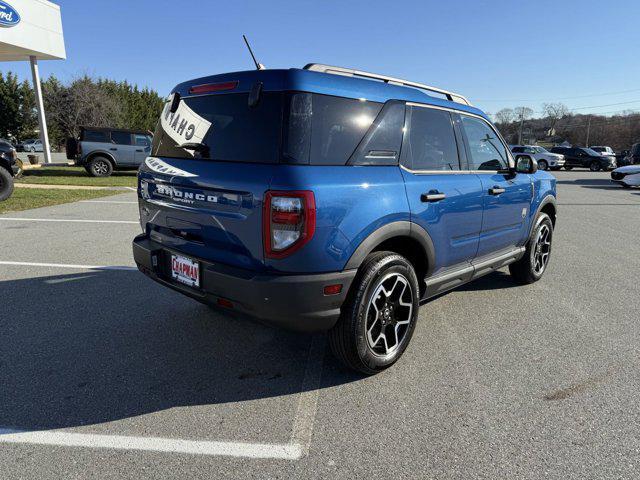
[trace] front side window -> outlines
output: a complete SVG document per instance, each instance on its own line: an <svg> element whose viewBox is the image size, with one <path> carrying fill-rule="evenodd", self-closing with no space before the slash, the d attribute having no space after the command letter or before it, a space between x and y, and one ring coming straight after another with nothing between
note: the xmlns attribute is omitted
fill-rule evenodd
<svg viewBox="0 0 640 480"><path fill-rule="evenodd" d="M135 145L138 146L149 147L151 144L151 139L149 136L145 135L135 134L134 137Z"/></svg>
<svg viewBox="0 0 640 480"><path fill-rule="evenodd" d="M509 164L506 148L494 130L484 121L480 119L466 115L461 115L463 130L466 136L468 146L469 170L486 170L495 171L508 168Z"/></svg>
<svg viewBox="0 0 640 480"><path fill-rule="evenodd" d="M457 146L451 114L447 111L416 106L407 107L407 130L402 150L402 164L412 170L443 171L452 171L460 169Z"/></svg>

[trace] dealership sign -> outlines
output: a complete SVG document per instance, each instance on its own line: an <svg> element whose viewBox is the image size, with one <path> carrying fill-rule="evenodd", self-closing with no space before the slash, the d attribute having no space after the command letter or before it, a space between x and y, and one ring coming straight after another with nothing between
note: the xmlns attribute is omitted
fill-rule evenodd
<svg viewBox="0 0 640 480"><path fill-rule="evenodd" d="M10 5L4 1L0 0L0 27L12 27L16 25L20 22L20 16L16 10Z"/></svg>

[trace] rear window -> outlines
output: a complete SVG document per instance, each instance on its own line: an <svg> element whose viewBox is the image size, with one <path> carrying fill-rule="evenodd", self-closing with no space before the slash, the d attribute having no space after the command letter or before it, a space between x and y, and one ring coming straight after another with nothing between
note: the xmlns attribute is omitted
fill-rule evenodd
<svg viewBox="0 0 640 480"><path fill-rule="evenodd" d="M248 93L200 96L183 98L180 103L186 105L180 107L174 116L169 111L169 102L165 107L153 138L152 155L192 159L197 158L237 162L276 163L278 160L281 134L283 93L277 92L264 92L257 106L250 108L248 104ZM196 151L178 147L189 143L201 144L205 147Z"/></svg>
<svg viewBox="0 0 640 480"><path fill-rule="evenodd" d="M175 114L169 113L169 103L165 107L153 140L152 155L190 159L194 158L238 162L308 164L319 165L345 165L356 149L382 109L382 103L301 92L263 92L257 106L249 107L248 94L218 94L183 98ZM382 153L397 156L398 145ZM385 149L376 144L376 153Z"/></svg>
<svg viewBox="0 0 640 480"><path fill-rule="evenodd" d="M110 141L107 131L89 130L84 130L82 136L81 140L88 142L96 142L109 143Z"/></svg>

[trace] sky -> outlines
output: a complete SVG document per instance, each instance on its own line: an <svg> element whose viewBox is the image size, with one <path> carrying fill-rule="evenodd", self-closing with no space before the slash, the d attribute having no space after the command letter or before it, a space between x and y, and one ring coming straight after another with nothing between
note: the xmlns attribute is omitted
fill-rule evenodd
<svg viewBox="0 0 640 480"><path fill-rule="evenodd" d="M589 1L566 0L506 1L436 1L428 0L392 1L297 1L117 0L60 0L67 53L66 61L41 61L41 76L53 74L66 81L83 74L127 81L152 88L165 96L176 83L199 76L254 68L241 36L246 33L260 62L268 68L301 67L310 62L324 63L380 73L440 87L466 95L474 105L492 114L504 107L527 106L538 112L544 102L563 102L575 113L613 113L625 110L640 110L640 1ZM31 78L27 62L0 63L0 72L14 71L22 78Z"/></svg>

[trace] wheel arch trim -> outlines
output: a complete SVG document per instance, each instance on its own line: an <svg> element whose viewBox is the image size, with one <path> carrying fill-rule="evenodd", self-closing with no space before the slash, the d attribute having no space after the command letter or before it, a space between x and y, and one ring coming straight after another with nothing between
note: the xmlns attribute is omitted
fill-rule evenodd
<svg viewBox="0 0 640 480"><path fill-rule="evenodd" d="M385 241L400 237L407 237L418 242L421 246L427 262L427 276L431 274L435 264L435 250L433 242L427 231L419 225L408 221L397 221L385 225L377 229L366 237L359 245L348 260L344 270L359 268L366 257L380 245Z"/></svg>

